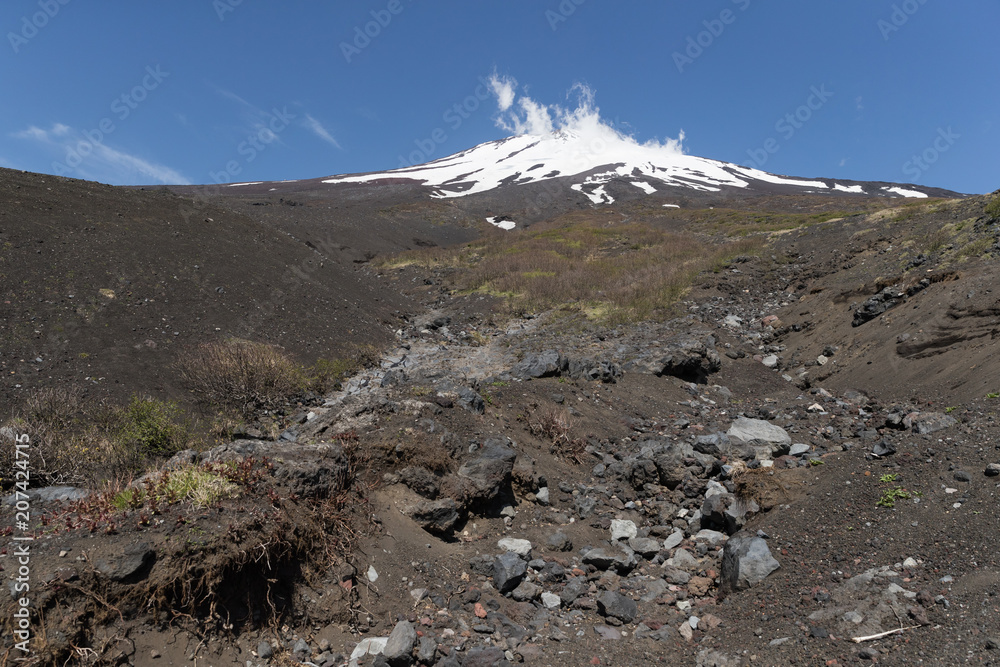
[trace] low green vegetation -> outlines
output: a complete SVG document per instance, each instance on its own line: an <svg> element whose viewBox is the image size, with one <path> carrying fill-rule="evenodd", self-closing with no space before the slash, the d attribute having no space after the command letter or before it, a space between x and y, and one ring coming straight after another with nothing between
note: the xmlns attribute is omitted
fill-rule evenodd
<svg viewBox="0 0 1000 667"><path fill-rule="evenodd" d="M415 264L431 269L448 268L456 290L505 298L512 312L519 313L558 308L578 312L595 321L614 324L669 317L673 304L680 299L700 272L720 269L737 256L757 254L766 242L762 236L739 238L725 242L709 242L692 233L676 233L648 223L608 223L607 215L579 211L519 232L487 231L483 238L457 248L436 248L407 252L382 264L385 269Z"/></svg>
<svg viewBox="0 0 1000 667"><path fill-rule="evenodd" d="M985 214L991 218L996 219L1000 219L1000 196L996 196L985 206Z"/></svg>
<svg viewBox="0 0 1000 667"><path fill-rule="evenodd" d="M883 490L879 499L876 503L876 506L888 508L894 508L897 500L910 500L914 495L918 496L922 494L910 491L896 484L900 476L895 473L888 473L880 476L879 481L883 484L891 485L890 487Z"/></svg>
<svg viewBox="0 0 1000 667"><path fill-rule="evenodd" d="M190 422L176 403L143 396L134 396L126 406L86 398L82 390L74 387L43 388L28 399L20 412L7 423L11 427L30 436L32 445L32 484L55 484L94 485L100 480L129 477L141 470L152 458L169 456L191 445L195 438ZM0 455L3 470L12 470L13 466L9 459L13 448L4 448Z"/></svg>

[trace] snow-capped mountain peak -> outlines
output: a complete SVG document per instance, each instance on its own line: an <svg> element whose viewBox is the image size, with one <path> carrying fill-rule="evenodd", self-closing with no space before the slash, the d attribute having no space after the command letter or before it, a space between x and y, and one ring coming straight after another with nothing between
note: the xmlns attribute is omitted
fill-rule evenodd
<svg viewBox="0 0 1000 667"><path fill-rule="evenodd" d="M911 189L848 181L841 183L827 179L805 179L791 178L729 163L684 154L680 145L681 139L641 144L595 119L594 123L580 123L572 129L564 128L543 135L523 134L481 144L470 149L420 165L381 172L325 178L324 183L369 183L387 179L409 179L431 188L431 196L438 198L461 197L505 187L522 185L558 178L572 178L576 181L571 187L585 195L595 204L614 202L603 186L613 179L621 179L650 194L666 188L686 188L706 192L715 192L727 188L748 188L755 184L771 184L811 193L844 193L927 198L927 193Z"/></svg>

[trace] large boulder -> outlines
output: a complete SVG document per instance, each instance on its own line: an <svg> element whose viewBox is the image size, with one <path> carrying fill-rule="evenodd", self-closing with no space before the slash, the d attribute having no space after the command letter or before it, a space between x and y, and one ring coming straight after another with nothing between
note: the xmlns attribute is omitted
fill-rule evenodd
<svg viewBox="0 0 1000 667"><path fill-rule="evenodd" d="M488 503L510 487L513 468L518 453L508 445L508 440L491 439L486 442L476 457L466 462L459 468L454 484L442 485L442 491L454 496L460 493L464 501L473 506Z"/></svg>
<svg viewBox="0 0 1000 667"><path fill-rule="evenodd" d="M734 535L728 541L723 550L720 591L724 594L750 588L764 580L771 573L780 568L780 563L772 556L766 541L762 538L754 536Z"/></svg>
<svg viewBox="0 0 1000 667"><path fill-rule="evenodd" d="M615 618L625 623L631 623L635 618L638 612L638 608L637 603L630 598L613 591L604 591L597 599L598 610L602 615Z"/></svg>
<svg viewBox="0 0 1000 667"><path fill-rule="evenodd" d="M461 518L459 505L450 497L432 501L425 500L418 503L409 510L409 516L424 529L431 533L447 535L452 532Z"/></svg>
<svg viewBox="0 0 1000 667"><path fill-rule="evenodd" d="M547 350L540 353L529 354L511 370L511 375L517 379L526 380L559 375L564 365L564 358L555 350Z"/></svg>
<svg viewBox="0 0 1000 667"><path fill-rule="evenodd" d="M507 552L496 558L494 562L494 570L493 575L494 585L501 594L505 594L514 590L521 583L527 571L527 563L515 553L511 552Z"/></svg>
<svg viewBox="0 0 1000 667"><path fill-rule="evenodd" d="M649 358L637 363L639 367L658 376L672 376L689 382L706 383L709 375L719 371L721 367L721 360L715 348L715 339L711 335L700 338L689 336L681 336L665 344L659 349L654 351Z"/></svg>
<svg viewBox="0 0 1000 667"><path fill-rule="evenodd" d="M758 455L768 458L787 452L791 444L791 437L784 429L765 420L754 419L745 417L741 417L734 421L726 435L731 439L735 439L754 447Z"/></svg>

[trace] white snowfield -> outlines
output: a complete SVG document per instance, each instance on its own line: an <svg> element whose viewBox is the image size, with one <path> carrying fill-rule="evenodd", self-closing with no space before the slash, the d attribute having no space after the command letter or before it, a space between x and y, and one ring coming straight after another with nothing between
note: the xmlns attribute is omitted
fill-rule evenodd
<svg viewBox="0 0 1000 667"><path fill-rule="evenodd" d="M831 191L826 181L794 179L728 163L684 154L677 143L640 143L598 123L589 123L584 127L560 130L544 135L524 134L482 144L465 151L424 164L376 173L332 177L323 183L363 183L389 178L408 178L431 187L435 198L452 198L490 191L503 185L535 183L553 178L590 174L582 183L571 187L584 194L595 204L610 204L615 200L603 188L613 178L635 179L627 181L650 194L656 191L655 182L705 191L718 191L724 186L746 188L754 181L807 188L811 191ZM894 188L890 192L904 196L927 196L922 193ZM859 186L836 186L837 191L863 193ZM610 168L600 173L589 174L600 167Z"/></svg>

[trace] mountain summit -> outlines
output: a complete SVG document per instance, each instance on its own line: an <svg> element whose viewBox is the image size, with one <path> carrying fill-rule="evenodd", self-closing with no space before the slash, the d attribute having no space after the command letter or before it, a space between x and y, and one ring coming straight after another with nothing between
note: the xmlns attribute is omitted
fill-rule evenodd
<svg viewBox="0 0 1000 667"><path fill-rule="evenodd" d="M553 179L570 179L572 189L585 195L595 204L611 204L615 200L605 187L612 179L629 183L647 194L687 191L716 192L726 189L804 194L851 194L875 196L925 198L945 193L940 190L921 186L851 181L822 178L809 179L786 177L739 165L684 154L678 141L639 143L600 122L581 128L561 129L541 135L523 134L481 144L470 149L420 165L373 173L337 176L322 180L329 184L383 183L386 179L405 179L429 187L434 198L462 197L510 186L525 185Z"/></svg>

